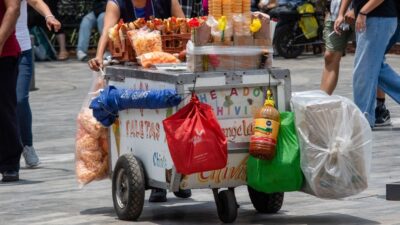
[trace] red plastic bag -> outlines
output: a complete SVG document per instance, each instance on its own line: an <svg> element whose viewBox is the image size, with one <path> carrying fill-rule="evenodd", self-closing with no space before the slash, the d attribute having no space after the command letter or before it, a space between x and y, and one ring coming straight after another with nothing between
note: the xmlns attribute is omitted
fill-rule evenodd
<svg viewBox="0 0 400 225"><path fill-rule="evenodd" d="M178 172L186 175L198 172L221 169L225 167L227 163L227 140L210 106L199 102L197 96L193 95L191 101L176 113L163 121L164 128L166 135L167 141L171 156L177 171Z"/></svg>

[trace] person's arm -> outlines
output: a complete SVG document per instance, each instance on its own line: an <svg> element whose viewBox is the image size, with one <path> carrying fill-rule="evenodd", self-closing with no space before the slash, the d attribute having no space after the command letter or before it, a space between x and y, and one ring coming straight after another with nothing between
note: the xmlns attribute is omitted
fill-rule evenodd
<svg viewBox="0 0 400 225"><path fill-rule="evenodd" d="M360 10L359 14L357 15L356 24L356 31L359 32L365 31L366 27L366 24L367 14L374 10L377 7L385 1L383 0L369 0Z"/></svg>
<svg viewBox="0 0 400 225"><path fill-rule="evenodd" d="M348 11L345 15L345 19L346 23L354 25L355 21L355 12L353 7L352 9L348 10Z"/></svg>
<svg viewBox="0 0 400 225"><path fill-rule="evenodd" d="M115 2L109 1L107 4L104 19L103 31L99 40L97 50L96 57L92 59L88 62L90 68L95 71L99 71L100 68L103 68L103 56L108 43L108 38L109 40L108 33L109 29L115 25L119 21L120 15L119 7L118 6Z"/></svg>
<svg viewBox="0 0 400 225"><path fill-rule="evenodd" d="M335 21L334 25L334 29L336 33L340 34L341 32L340 28L341 24L345 22L345 15L348 9L351 2L351 0L342 0L341 3L337 19Z"/></svg>
<svg viewBox="0 0 400 225"><path fill-rule="evenodd" d="M178 0L171 0L171 15L178 18L185 18L185 14L184 14L181 6Z"/></svg>
<svg viewBox="0 0 400 225"><path fill-rule="evenodd" d="M47 26L50 31L51 29L52 27L56 33L61 27L61 24L55 17L47 5L43 0L27 0L27 3L32 7L44 17L45 17L46 23Z"/></svg>
<svg viewBox="0 0 400 225"><path fill-rule="evenodd" d="M2 53L5 42L14 31L15 29L17 20L20 14L20 4L21 2L17 0L4 0L5 7L6 9L2 22L0 26L0 54Z"/></svg>

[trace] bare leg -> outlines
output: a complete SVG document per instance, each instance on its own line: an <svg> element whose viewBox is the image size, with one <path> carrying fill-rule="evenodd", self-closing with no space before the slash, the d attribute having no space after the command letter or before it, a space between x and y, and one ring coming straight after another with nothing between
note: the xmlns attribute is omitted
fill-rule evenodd
<svg viewBox="0 0 400 225"><path fill-rule="evenodd" d="M58 59L60 60L64 60L68 59L69 54L66 48L66 38L64 33L61 33L56 35L57 41L59 45L59 52Z"/></svg>
<svg viewBox="0 0 400 225"><path fill-rule="evenodd" d="M335 89L338 81L340 62L342 56L342 52L337 52L325 51L324 60L325 58L325 63L323 71L320 89L324 91L328 94L331 95Z"/></svg>

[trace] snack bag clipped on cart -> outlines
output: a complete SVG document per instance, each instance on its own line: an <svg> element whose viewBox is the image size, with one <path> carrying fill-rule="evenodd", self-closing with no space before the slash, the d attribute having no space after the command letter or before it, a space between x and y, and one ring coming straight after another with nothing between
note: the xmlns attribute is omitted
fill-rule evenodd
<svg viewBox="0 0 400 225"><path fill-rule="evenodd" d="M178 173L188 175L193 173L221 169L225 167L227 163L227 140L218 122L214 113L209 105L200 102L197 96L193 94L190 102L173 115L165 119L163 123L168 145L173 162Z"/></svg>
<svg viewBox="0 0 400 225"><path fill-rule="evenodd" d="M305 192L321 198L336 199L346 197L360 193L368 187L368 176L370 172L372 141L372 133L368 122L363 114L355 104L349 99L339 96L331 96L321 91L306 91L306 92L293 93L292 102L296 117L296 124L301 150L301 166L306 182L304 190Z"/></svg>
<svg viewBox="0 0 400 225"><path fill-rule="evenodd" d="M100 89L102 89L105 85L103 77L94 73L93 78L92 85L88 94L77 117L76 151L75 153L76 161L76 171L77 179L80 185L85 185L94 180L99 180L107 177L109 165L109 158L108 154L109 146L107 135L107 128L103 127L93 116L93 112L89 107L92 98L98 95Z"/></svg>

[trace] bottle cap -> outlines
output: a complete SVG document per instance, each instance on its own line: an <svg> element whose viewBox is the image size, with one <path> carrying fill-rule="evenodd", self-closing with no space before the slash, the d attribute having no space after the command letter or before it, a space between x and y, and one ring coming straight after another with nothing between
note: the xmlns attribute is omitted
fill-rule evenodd
<svg viewBox="0 0 400 225"><path fill-rule="evenodd" d="M264 103L264 106L270 106L274 107L275 105L275 101L273 99L272 94L269 88L267 91L267 97Z"/></svg>

